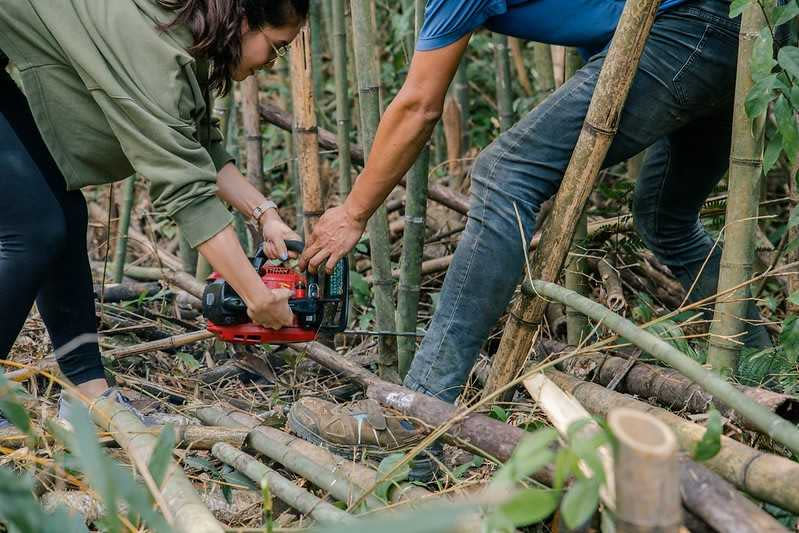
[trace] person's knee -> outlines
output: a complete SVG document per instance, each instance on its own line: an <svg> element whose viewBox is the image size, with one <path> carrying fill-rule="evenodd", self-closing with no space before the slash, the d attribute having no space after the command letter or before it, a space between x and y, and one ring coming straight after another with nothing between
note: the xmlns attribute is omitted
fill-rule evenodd
<svg viewBox="0 0 799 533"><path fill-rule="evenodd" d="M37 216L25 221L20 221L4 241L5 246L12 256L24 262L26 269L32 272L38 272L49 267L53 261L63 250L67 244L67 234L65 220L61 212L40 212Z"/></svg>

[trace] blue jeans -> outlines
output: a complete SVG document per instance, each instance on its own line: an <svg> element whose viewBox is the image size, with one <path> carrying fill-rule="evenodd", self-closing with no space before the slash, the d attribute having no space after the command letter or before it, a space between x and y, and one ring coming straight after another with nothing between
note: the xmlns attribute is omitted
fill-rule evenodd
<svg viewBox="0 0 799 533"><path fill-rule="evenodd" d="M699 275L690 297L694 301L715 294L721 253L698 220L701 206L728 168L737 57L739 19L728 19L728 0L696 0L657 16L622 114L618 130L604 162L605 168L623 161L648 148L646 160L634 192L633 215L637 232L658 259L670 268L687 289ZM591 58L570 80L481 152L471 170L471 204L467 225L447 274L438 307L404 382L407 387L452 402L457 397L489 332L508 305L522 272L524 255L514 205L518 207L527 240L530 236L541 204L556 193L581 130L606 51ZM771 345L764 327L751 325L745 340L751 346ZM749 316L754 319L760 316L751 301Z"/></svg>

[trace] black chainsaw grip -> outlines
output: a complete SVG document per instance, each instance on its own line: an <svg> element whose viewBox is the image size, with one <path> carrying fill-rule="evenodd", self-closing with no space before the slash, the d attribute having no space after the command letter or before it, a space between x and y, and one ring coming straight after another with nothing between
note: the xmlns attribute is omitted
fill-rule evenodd
<svg viewBox="0 0 799 533"><path fill-rule="evenodd" d="M304 242L297 240L285 240L285 245L286 243L287 250L301 254L304 250Z"/></svg>

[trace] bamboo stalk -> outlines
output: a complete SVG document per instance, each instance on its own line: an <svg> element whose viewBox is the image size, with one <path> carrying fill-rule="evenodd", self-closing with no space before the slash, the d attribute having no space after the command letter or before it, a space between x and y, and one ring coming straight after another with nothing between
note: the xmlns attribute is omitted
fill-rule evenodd
<svg viewBox="0 0 799 533"><path fill-rule="evenodd" d="M695 383L675 370L636 361L631 364L630 360L620 357L595 352L585 354L557 365L559 369L581 379L598 383L605 386L623 376L614 390L631 394L643 398L653 398L673 411L701 414L714 407L734 424L751 431L760 431L740 415L736 411L703 390L701 386ZM795 425L799 423L799 398L759 388L735 385L744 395ZM537 359L543 359L552 355L572 350L569 346L549 341L541 341L537 346L543 353L537 355Z"/></svg>
<svg viewBox="0 0 799 533"><path fill-rule="evenodd" d="M125 179L122 207L119 220L116 246L114 258L114 264L113 279L114 283L121 283L124 273L124 265L126 260L128 240L128 233L130 224L132 207L134 202L136 182L136 177L135 175Z"/></svg>
<svg viewBox="0 0 799 533"><path fill-rule="evenodd" d="M263 156L262 137L258 110L259 94L260 90L257 76L250 76L240 83L242 98L242 110L246 142L247 177L251 184L261 193L265 194L265 187L263 175Z"/></svg>
<svg viewBox="0 0 799 533"><path fill-rule="evenodd" d="M350 144L351 117L347 65L347 44L345 6L345 0L332 0L332 17L334 45L333 49L336 98L336 115L337 123L336 138L339 149L338 154L339 176L338 190L341 198L345 198L349 194L352 184L352 166Z"/></svg>
<svg viewBox="0 0 799 533"><path fill-rule="evenodd" d="M467 73L468 61L468 52L464 52L454 79L453 90L459 107L461 123L461 132L462 136L460 144L461 150L461 156L467 152L469 148L470 139L469 130L470 104L470 97Z"/></svg>
<svg viewBox="0 0 799 533"><path fill-rule="evenodd" d="M351 481L340 475L321 468L318 464L306 456L278 441L270 436L271 432L257 426L251 430L247 438L247 444L254 449L306 479L318 487L327 491L336 499L349 504L359 498L364 491ZM248 429L243 425L233 420L218 408L200 407L194 413L205 423L226 427ZM375 509L383 507L385 504L372 495L368 495L365 500L368 508Z"/></svg>
<svg viewBox="0 0 799 533"><path fill-rule="evenodd" d="M680 497L680 472L677 451L677 440L667 425L656 418L636 410L624 408L615 408L608 413L608 424L616 440L615 454L616 506L614 520L618 533L677 533L682 528L682 507Z"/></svg>
<svg viewBox="0 0 799 533"><path fill-rule="evenodd" d="M188 533L222 533L223 529L204 504L183 471L174 460L170 460L167 470L160 488L161 493L169 511L173 517L176 529ZM112 400L103 398L93 402L90 410L94 422L103 429L110 432L114 438L132 459L139 465L147 465L157 444L157 437L147 432L146 426L128 409Z"/></svg>
<svg viewBox="0 0 799 533"><path fill-rule="evenodd" d="M380 117L380 89L379 66L375 56L376 47L373 14L370 0L351 0L351 5L356 71L359 90L359 105L361 113L361 133L365 154L370 152ZM395 330L395 305L393 295L394 282L391 275L390 252L390 243L386 207L382 204L372 215L367 223L374 280L373 293L377 327L382 330ZM378 339L380 375L394 381L399 380L396 338L383 336Z"/></svg>
<svg viewBox="0 0 799 533"><path fill-rule="evenodd" d="M513 101L510 68L510 63L508 51L508 37L497 33L492 33L492 40L497 68L496 85L496 92L497 106L499 113L499 123L501 133L507 130L514 124L515 120L512 107Z"/></svg>
<svg viewBox="0 0 799 533"><path fill-rule="evenodd" d="M607 255L597 262L597 267L601 281L604 287L606 295L607 307L614 312L619 312L627 306L622 287L620 277L615 265L615 261L611 256Z"/></svg>
<svg viewBox="0 0 799 533"><path fill-rule="evenodd" d="M784 457L759 451L726 436L721 436L721 449L717 455L702 464L741 490L759 499L773 504L795 513L799 510L799 464ZM692 451L704 435L706 428L682 418L666 410L644 403L622 394L611 391L599 385L583 381L556 370L546 371L548 377L567 392L573 395L595 416L606 417L612 408L627 407L650 414L668 425L673 430L682 450Z"/></svg>
<svg viewBox="0 0 799 533"><path fill-rule="evenodd" d="M298 170L301 183L304 232L307 238L310 234L314 225L324 211L322 192L318 143L317 136L317 121L313 88L311 52L311 35L307 23L300 31L290 50L292 97L294 104L294 145L298 160Z"/></svg>
<svg viewBox="0 0 799 533"><path fill-rule="evenodd" d="M253 457L228 444L220 442L214 445L212 449L213 455L225 463L235 468L256 483L266 482L271 492L289 506L320 522L340 522L353 519L349 514L322 500L306 490L299 487L275 471L258 461Z"/></svg>
<svg viewBox="0 0 799 533"><path fill-rule="evenodd" d="M401 332L413 332L417 331L418 306L421 288L421 265L423 256L425 235L429 160L429 144L423 148L408 174L406 180L405 228L402 240L402 253L400 261L400 272L397 302L397 329ZM416 338L407 336L396 338L399 377L404 377L410 366L416 351ZM415 35L417 38L422 26L424 13L424 0L415 0L414 10L415 18Z"/></svg>
<svg viewBox="0 0 799 533"><path fill-rule="evenodd" d="M447 162L450 186L459 190L463 180L463 163L461 160L463 150L461 145L463 134L461 130L462 124L461 114L458 101L454 95L454 84L450 90L445 99L441 120L446 146L446 158Z"/></svg>
<svg viewBox="0 0 799 533"><path fill-rule="evenodd" d="M542 101L555 91L556 85L554 74L551 46L548 44L535 42L534 45L534 54L536 74L537 74L538 88L537 101ZM566 79L571 76L569 74Z"/></svg>
<svg viewBox="0 0 799 533"><path fill-rule="evenodd" d="M523 40L515 37L509 37L508 42L513 63L517 78L526 96L530 97L534 94L532 86L524 60L523 48L525 44Z"/></svg>
<svg viewBox="0 0 799 533"><path fill-rule="evenodd" d="M765 12L760 4L753 3L743 11L739 36L738 64L733 116L733 130L726 212L725 243L722 253L718 285L719 292L723 292L732 287L741 287L717 300L710 332L707 362L714 370L726 376L733 376L736 371L741 343L734 338L747 331L746 319L750 295L750 286L741 284L751 277L755 246L755 237L761 184L765 120L765 113L751 123L745 112L745 101L753 84L750 63L754 46L761 29L767 25Z"/></svg>
<svg viewBox="0 0 799 533"><path fill-rule="evenodd" d="M130 265L125 267L125 274L135 279L158 280L163 280L184 290L193 296L201 299L204 289L204 284L199 281L193 276L187 272L179 271L175 271L167 268L145 267Z"/></svg>
<svg viewBox="0 0 799 533"><path fill-rule="evenodd" d="M543 252L540 246L534 253L531 269L531 278L553 281L557 278L568 253L576 225L598 176L599 171L614 136L619 117L658 7L660 0L640 0L626 3L599 76L584 124L551 211L550 218L560 223L545 225L542 240L548 244ZM508 383L522 366L532 344L535 328L528 325L540 323L546 301L526 294L516 302L506 324L484 393L488 395Z"/></svg>
<svg viewBox="0 0 799 533"><path fill-rule="evenodd" d="M437 202L459 213L466 215L469 209L469 199L464 195L445 187L430 185L428 191L429 199ZM290 129L294 117L289 113L280 109L274 105L266 103L261 105L261 113L265 120L283 129ZM339 151L335 133L319 128L319 147L325 149ZM350 144L352 162L359 165L364 165L364 154L361 146L356 144Z"/></svg>
<svg viewBox="0 0 799 533"><path fill-rule="evenodd" d="M522 290L528 294L533 293L548 299L554 299L579 310L659 360L674 368L733 409L765 434L789 448L795 453L799 453L799 430L792 424L749 398L731 384L716 374L707 370L693 360L659 337L640 328L632 322L610 311L601 305L555 284L542 281L533 281L532 288L526 281Z"/></svg>
<svg viewBox="0 0 799 533"><path fill-rule="evenodd" d="M310 42L310 71L312 79L312 89L315 105L314 112L315 116L321 108L324 91L324 82L322 42L322 13L324 0L310 0L309 5L309 12L307 25Z"/></svg>

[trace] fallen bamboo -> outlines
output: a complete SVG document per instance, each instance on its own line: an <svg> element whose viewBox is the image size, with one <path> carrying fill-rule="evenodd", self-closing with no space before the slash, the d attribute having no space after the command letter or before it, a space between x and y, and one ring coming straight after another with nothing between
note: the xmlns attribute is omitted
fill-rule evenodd
<svg viewBox="0 0 799 533"><path fill-rule="evenodd" d="M610 311L601 305L553 283L541 281L533 281L532 286L525 281L523 291L529 295L536 294L540 300L555 299L582 312L639 347L654 357L674 368L733 409L741 416L766 435L789 448L793 452L799 454L799 430L792 424L749 398L720 376L704 368L696 362L659 337L640 328L632 322Z"/></svg>
<svg viewBox="0 0 799 533"><path fill-rule="evenodd" d="M335 498L349 505L362 495L363 490L352 482L339 474L331 472L325 469L320 469L319 465L304 455L272 438L265 428L257 427L250 431L247 440L247 445L306 479L318 487L328 492ZM222 410L215 408L201 407L196 409L195 413L204 423L240 429L246 427L230 418ZM378 509L386 505L373 495L366 495L365 502L368 509Z"/></svg>
<svg viewBox="0 0 799 533"><path fill-rule="evenodd" d="M414 393L402 387L382 382L373 374L349 361L327 347L314 343L307 343L303 346L308 357L328 368L343 374L369 389L367 394L381 403L420 420L432 427L446 423L459 413L455 406L420 393ZM518 428L478 414L472 414L445 433L444 439L460 447L473 446L478 453L490 450L493 457L501 461L507 461L515 445L525 432ZM702 491L690 485L683 488L683 502L689 511L706 519L720 533L737 533L737 529L725 529L723 520L711 521L718 513L725 512L725 508L710 508L711 502L720 501L726 498L732 501L747 499L736 491L723 478L711 483L704 483ZM737 512L736 521L756 529L758 523L767 523L769 517L763 510L750 513ZM533 476L539 481L552 485L552 469L543 469ZM684 475L681 483L689 485L693 482L693 477ZM692 469L705 467L693 464ZM232 417L247 416L234 413Z"/></svg>
<svg viewBox="0 0 799 533"><path fill-rule="evenodd" d="M170 459L169 464L160 487L160 492L167 507L174 520L174 524L177 530L187 533L222 533L223 529L204 504L181 468L175 461ZM158 438L148 432L146 426L128 409L112 400L103 398L93 402L90 411L94 422L103 429L110 432L115 439L137 465L137 469L142 475L141 466L148 464L157 443Z"/></svg>
<svg viewBox="0 0 799 533"><path fill-rule="evenodd" d="M428 198L455 211L464 215L468 214L469 206L469 199L464 195L445 187L430 185L428 192ZM262 102L260 108L261 115L268 122L290 132L294 120L292 114L281 109L277 106L268 102ZM319 128L318 133L319 148L330 150L338 150L336 135L329 131ZM364 155L363 148L356 144L350 144L352 164L364 165ZM403 180L402 185L406 186Z"/></svg>
<svg viewBox="0 0 799 533"><path fill-rule="evenodd" d="M595 352L573 358L557 365L559 369L581 379L599 383L605 387L622 373L623 377L619 382L616 390L644 398L654 398L661 404L676 412L705 413L713 406L734 424L746 429L759 431L731 408L704 391L700 386L673 369L656 366L637 361L630 366L628 359ZM736 387L746 396L795 425L799 424L799 399L789 395L774 392L759 388L737 385ZM542 341L537 345L538 359L557 354L561 355L574 349L564 344L551 341Z"/></svg>
<svg viewBox="0 0 799 533"><path fill-rule="evenodd" d="M743 491L759 499L773 504L795 513L799 511L799 464L781 456L758 451L723 435L721 441L722 445L718 454L703 464ZM692 451L705 433L705 428L668 411L639 401L625 395L608 390L600 385L583 381L556 370L546 371L547 376L567 392L575 396L593 415L606 417L612 408L627 407L650 414L667 424L674 432L682 449Z"/></svg>
<svg viewBox="0 0 799 533"><path fill-rule="evenodd" d="M639 411L623 408L615 408L608 413L608 424L616 440L615 455L616 504L614 522L619 533L676 533L682 528L682 509L680 497L680 474L676 439L669 427L657 419Z"/></svg>
<svg viewBox="0 0 799 533"><path fill-rule="evenodd" d="M258 484L264 482L268 485L270 492L291 507L320 522L340 522L353 519L349 514L322 500L306 490L299 487L275 471L233 446L221 442L213 445L212 452L216 458L233 467Z"/></svg>
<svg viewBox="0 0 799 533"><path fill-rule="evenodd" d="M638 67L638 63L659 5L660 0L640 0L633 2L626 2L597 81L585 121L555 200L549 218L558 223L545 225L542 239L547 245L536 249L530 269L532 279L556 280L568 253L576 225L583 211L615 134L623 106ZM546 301L533 295L526 294L516 302L505 326L498 350L494 356L489 378L483 392L485 398L511 381L523 365L534 339L536 329L528 325L541 323Z"/></svg>
<svg viewBox="0 0 799 533"><path fill-rule="evenodd" d="M614 261L607 256L597 262L597 269L606 294L607 307L614 312L619 312L627 306L622 287L620 277Z"/></svg>
<svg viewBox="0 0 799 533"><path fill-rule="evenodd" d="M201 299L204 289L204 284L196 279L193 275L181 270L174 270L167 268L145 267L129 265L125 267L125 274L130 277L135 279L154 280L163 280L182 289L193 296Z"/></svg>

